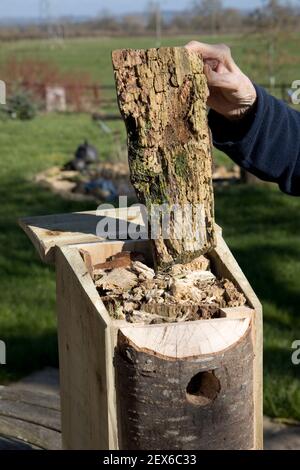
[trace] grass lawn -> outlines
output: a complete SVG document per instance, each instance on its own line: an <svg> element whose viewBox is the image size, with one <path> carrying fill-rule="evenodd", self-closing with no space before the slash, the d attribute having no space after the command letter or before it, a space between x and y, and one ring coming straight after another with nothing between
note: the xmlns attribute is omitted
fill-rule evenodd
<svg viewBox="0 0 300 470"><path fill-rule="evenodd" d="M31 122L0 121L0 148L1 152L0 183L1 206L0 211L0 339L7 342L7 366L0 366L0 384L15 379L47 365L57 366L57 353L55 307L55 279L53 269L41 263L31 244L17 225L17 219L22 216L95 209L94 203L85 204L65 201L32 183L32 176L41 170L68 160L81 140L87 137L97 146L103 159L108 159L114 152L114 144L111 136L103 135L88 115L56 115L40 116ZM264 306L265 384L264 392L265 414L282 418L300 420L300 368L291 364L291 343L296 339L300 339L300 285L300 199L285 196L276 188L265 186L248 187L241 185L216 191L216 220L223 228L225 238ZM113 83L109 55L111 49L125 46L144 47L153 45L153 39L98 39L68 41L64 48L51 49L46 42L24 42L0 45L0 63L11 53L21 56L39 55L55 60L66 68L88 70L103 83ZM232 37L220 39L232 44L244 65L263 82L264 77L260 68L259 43L257 38L250 40ZM293 41L288 47L287 58L291 65L287 71L286 80L291 80L299 67L299 55L293 62L290 58L296 51ZM257 43L257 70L249 49L254 49ZM178 38L167 43L180 44L188 38ZM121 126L119 122L109 122L112 128Z"/></svg>

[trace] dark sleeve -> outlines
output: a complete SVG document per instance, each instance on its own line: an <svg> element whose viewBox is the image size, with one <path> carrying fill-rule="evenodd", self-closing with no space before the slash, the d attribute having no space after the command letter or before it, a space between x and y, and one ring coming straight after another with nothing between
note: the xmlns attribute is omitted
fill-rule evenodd
<svg viewBox="0 0 300 470"><path fill-rule="evenodd" d="M258 98L251 112L241 120L235 121L230 121L217 113L211 110L208 117L215 147L227 154L234 162L263 180L277 183L282 191L291 195L300 196L300 113L294 110L284 103L268 94L263 88L256 86Z"/></svg>

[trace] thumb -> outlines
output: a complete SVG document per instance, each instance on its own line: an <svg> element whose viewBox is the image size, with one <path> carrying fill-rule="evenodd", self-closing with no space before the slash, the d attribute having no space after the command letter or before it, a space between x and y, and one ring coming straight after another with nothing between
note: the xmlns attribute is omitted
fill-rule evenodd
<svg viewBox="0 0 300 470"><path fill-rule="evenodd" d="M239 83L236 75L230 72L222 73L215 72L208 64L205 64L204 69L205 74L207 78L208 86L221 88L233 91L237 91Z"/></svg>

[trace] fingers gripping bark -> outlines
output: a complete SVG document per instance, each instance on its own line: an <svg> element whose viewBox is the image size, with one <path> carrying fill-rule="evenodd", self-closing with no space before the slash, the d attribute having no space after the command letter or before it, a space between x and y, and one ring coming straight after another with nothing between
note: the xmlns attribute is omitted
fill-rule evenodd
<svg viewBox="0 0 300 470"><path fill-rule="evenodd" d="M210 93L208 101L208 105L213 109L227 118L234 119L242 117L253 105L256 99L256 90L250 79L245 75L235 63L232 57L231 52L229 47L223 44L213 45L192 41L185 46L190 51L198 54L203 58L204 64L204 71L206 75Z"/></svg>

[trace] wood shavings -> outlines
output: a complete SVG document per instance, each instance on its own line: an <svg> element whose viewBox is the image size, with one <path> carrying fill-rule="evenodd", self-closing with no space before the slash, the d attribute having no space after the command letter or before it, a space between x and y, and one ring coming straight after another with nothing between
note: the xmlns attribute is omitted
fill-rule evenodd
<svg viewBox="0 0 300 470"><path fill-rule="evenodd" d="M171 271L155 273L153 269L133 256L126 255L127 263L126 267L111 267L115 265L116 258L104 263L105 269L98 269L94 282L110 315L117 319L125 319L129 322L147 324L189 321L219 317L221 308L241 306L246 304L246 298L229 279L217 279L213 273L207 269L190 271L191 265L187 268L183 265L176 270L176 276ZM194 261L196 266L208 267L204 256ZM188 264L194 265L194 262Z"/></svg>

